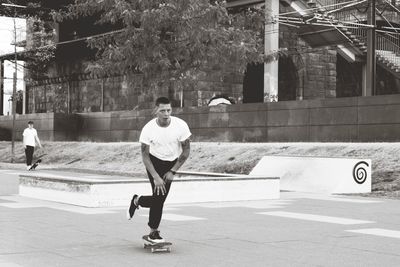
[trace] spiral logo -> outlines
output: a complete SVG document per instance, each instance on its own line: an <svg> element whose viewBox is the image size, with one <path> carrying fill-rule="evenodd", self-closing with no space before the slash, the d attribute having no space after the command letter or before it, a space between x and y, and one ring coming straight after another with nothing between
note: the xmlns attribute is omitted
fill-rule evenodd
<svg viewBox="0 0 400 267"><path fill-rule="evenodd" d="M361 184L362 184L366 181L367 177L367 171L364 167L359 165L366 165L366 167L369 167L368 163L364 161L360 161L354 166L353 171L353 177L356 183Z"/></svg>

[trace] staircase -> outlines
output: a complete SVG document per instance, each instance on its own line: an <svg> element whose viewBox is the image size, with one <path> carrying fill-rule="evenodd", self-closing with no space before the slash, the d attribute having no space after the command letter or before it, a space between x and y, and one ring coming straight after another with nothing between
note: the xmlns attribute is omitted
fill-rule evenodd
<svg viewBox="0 0 400 267"><path fill-rule="evenodd" d="M384 66L385 64L385 68L388 69L396 74L400 74L400 55L390 51L380 50L378 50L376 51L378 62L381 62Z"/></svg>
<svg viewBox="0 0 400 267"><path fill-rule="evenodd" d="M282 0L293 7L301 16L302 20L323 22L327 26L309 24L301 25L299 34L310 46L314 47L330 45L338 45L338 52L350 62L359 61L365 61L367 50L366 41L367 29L361 25L366 24L366 17L360 10L350 6L341 10L338 9L343 8L343 1L337 0ZM376 37L376 53L377 63L382 67L396 76L400 78L400 35L394 36L377 32ZM397 20L396 23L400 25L400 14L399 9L395 8L393 12L389 13L389 18ZM385 20L389 23L391 22L385 17L381 16L381 21ZM310 10L310 8L317 8L324 7L318 9ZM355 23L353 25L347 23Z"/></svg>
<svg viewBox="0 0 400 267"><path fill-rule="evenodd" d="M290 6L296 11L297 15L291 14L292 18L285 20L280 17L278 22L291 24L300 25L299 36L307 42L312 47L316 47L333 45L337 45L338 49L338 53L350 62L365 62L367 53L367 30L364 26L367 19L365 9L367 7L358 5L361 2L365 4L362 0L357 1L343 0L280 0L280 2ZM392 36L385 34L377 33L376 38L376 58L379 65L400 79L400 35ZM377 9L378 13L384 13L384 16L377 15L377 20L390 25L393 21L396 25L400 25L400 0L375 0L379 3L390 3L391 12L384 11L379 4ZM261 4L266 0L227 0L227 7L232 8ZM312 21L320 22L323 21L324 25L313 25Z"/></svg>

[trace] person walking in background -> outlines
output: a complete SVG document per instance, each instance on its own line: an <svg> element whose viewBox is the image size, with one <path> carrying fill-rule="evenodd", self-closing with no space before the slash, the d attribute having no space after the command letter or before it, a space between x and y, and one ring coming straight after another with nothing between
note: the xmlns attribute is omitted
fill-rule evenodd
<svg viewBox="0 0 400 267"><path fill-rule="evenodd" d="M152 189L152 195L144 196L139 196L135 194L132 199L127 214L128 219L132 218L136 210L140 207L150 208L148 225L150 229L149 239L154 242L164 242L158 229L161 221L163 210L163 206L168 194L173 180L177 170L182 166L189 156L190 152L190 139L191 133L189 128L185 121L171 115L172 110L170 100L165 97L161 97L156 100L156 117L147 123L142 129L139 140L141 144L142 159L147 171L148 176Z"/></svg>
<svg viewBox="0 0 400 267"><path fill-rule="evenodd" d="M29 121L28 124L28 128L26 128L23 132L23 143L25 151L26 159L27 170L30 170L32 163L33 156L36 144L37 143L41 149L42 147L36 129L35 130L33 121Z"/></svg>

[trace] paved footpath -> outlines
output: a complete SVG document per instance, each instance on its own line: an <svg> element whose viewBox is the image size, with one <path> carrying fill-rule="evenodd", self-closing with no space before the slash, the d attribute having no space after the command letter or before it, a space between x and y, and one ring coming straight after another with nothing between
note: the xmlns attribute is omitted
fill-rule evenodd
<svg viewBox="0 0 400 267"><path fill-rule="evenodd" d="M17 176L15 171L0 170L0 234L0 267L41 266L173 266L363 266L400 266L400 201L394 200L338 196L323 196L290 192L282 192L279 200L190 204L173 205L166 203L163 221L160 229L162 236L174 243L171 253L152 253L144 248L140 237L148 232L146 224L148 210L140 209L131 221L126 220L124 207L114 208L87 208L39 200L18 196L15 188Z"/></svg>

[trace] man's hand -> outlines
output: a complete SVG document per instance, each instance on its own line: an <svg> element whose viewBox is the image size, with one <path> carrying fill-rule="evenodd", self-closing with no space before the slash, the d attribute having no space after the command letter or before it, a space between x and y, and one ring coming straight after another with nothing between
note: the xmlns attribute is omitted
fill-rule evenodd
<svg viewBox="0 0 400 267"><path fill-rule="evenodd" d="M163 177L165 181L169 182L173 180L174 178L174 176L172 172L170 171L168 171Z"/></svg>
<svg viewBox="0 0 400 267"><path fill-rule="evenodd" d="M166 191L165 184L164 180L158 177L159 178L154 178L154 185L155 183L154 193L157 193L155 194L160 195L160 193L163 195L165 195Z"/></svg>

